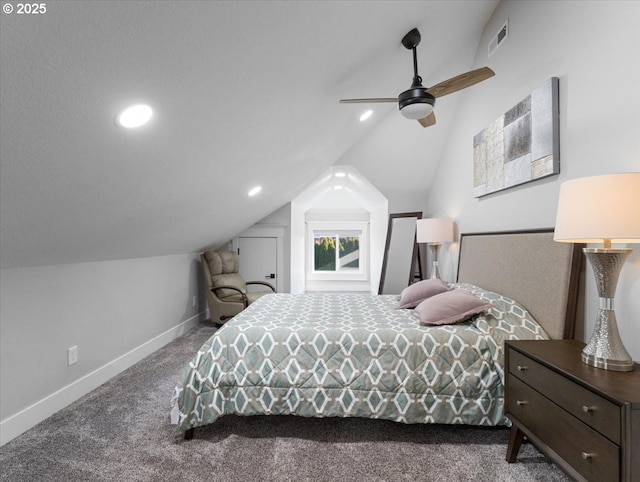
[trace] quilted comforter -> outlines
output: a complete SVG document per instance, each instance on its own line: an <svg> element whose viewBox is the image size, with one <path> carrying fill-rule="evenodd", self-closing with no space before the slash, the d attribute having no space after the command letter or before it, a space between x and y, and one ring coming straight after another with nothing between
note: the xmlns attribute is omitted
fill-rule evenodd
<svg viewBox="0 0 640 482"><path fill-rule="evenodd" d="M398 299L392 295L368 295L274 294L264 296L219 329L201 348L181 374L173 397L172 420L184 430L208 424L226 414L292 414L310 417L362 417L387 419L407 423L433 423L487 425L499 425L507 422L503 412L504 379L503 348L505 339L547 339L547 335L526 310L515 301L471 285L455 285L493 303L494 308L465 322L444 326L421 326L410 310L395 308Z"/></svg>

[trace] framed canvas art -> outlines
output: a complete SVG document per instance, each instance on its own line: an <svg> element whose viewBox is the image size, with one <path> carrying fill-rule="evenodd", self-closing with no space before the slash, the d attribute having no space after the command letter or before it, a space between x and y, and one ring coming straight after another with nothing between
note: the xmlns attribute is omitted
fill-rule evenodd
<svg viewBox="0 0 640 482"><path fill-rule="evenodd" d="M559 78L552 77L474 137L473 144L474 196L479 197L508 188L560 173L559 144L559 113L558 94Z"/></svg>

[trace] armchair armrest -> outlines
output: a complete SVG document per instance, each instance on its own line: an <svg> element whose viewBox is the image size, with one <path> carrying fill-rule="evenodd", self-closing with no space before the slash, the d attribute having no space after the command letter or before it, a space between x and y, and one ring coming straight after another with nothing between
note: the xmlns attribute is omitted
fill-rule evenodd
<svg viewBox="0 0 640 482"><path fill-rule="evenodd" d="M266 286L271 289L275 294L276 290L274 286L267 282L261 281L248 281L247 283L246 281L246 285L262 285Z"/></svg>
<svg viewBox="0 0 640 482"><path fill-rule="evenodd" d="M236 287L237 286L225 285L222 285L210 288L211 291L215 293L217 290L222 289L228 289L236 291L242 296L242 300L243 302L244 308L247 308L249 303L246 294L246 292L241 289Z"/></svg>

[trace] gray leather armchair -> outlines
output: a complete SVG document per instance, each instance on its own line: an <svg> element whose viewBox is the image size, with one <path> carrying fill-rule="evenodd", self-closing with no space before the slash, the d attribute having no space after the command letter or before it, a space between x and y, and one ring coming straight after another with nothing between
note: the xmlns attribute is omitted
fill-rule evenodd
<svg viewBox="0 0 640 482"><path fill-rule="evenodd" d="M275 288L269 283L262 281L245 281L239 273L239 261L237 253L230 251L207 251L201 255L202 266L204 274L208 303L211 319L214 323L222 324L243 310L260 297L266 294L275 292ZM259 291L247 291L247 285L263 285L266 289Z"/></svg>

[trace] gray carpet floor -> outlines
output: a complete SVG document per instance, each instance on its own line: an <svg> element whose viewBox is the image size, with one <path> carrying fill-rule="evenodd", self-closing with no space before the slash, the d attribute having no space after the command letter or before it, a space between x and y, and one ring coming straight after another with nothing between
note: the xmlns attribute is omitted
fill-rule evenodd
<svg viewBox="0 0 640 482"><path fill-rule="evenodd" d="M409 425L379 420L353 419L309 419L291 416L224 417L208 427L197 429L193 440L184 442L181 432L169 422L169 403L177 376L200 346L216 330L212 325L203 324L161 349L17 438L0 448L0 481L297 481L567 481L567 477L529 444L523 445L517 463L508 464L505 459L509 429L434 425Z"/></svg>

